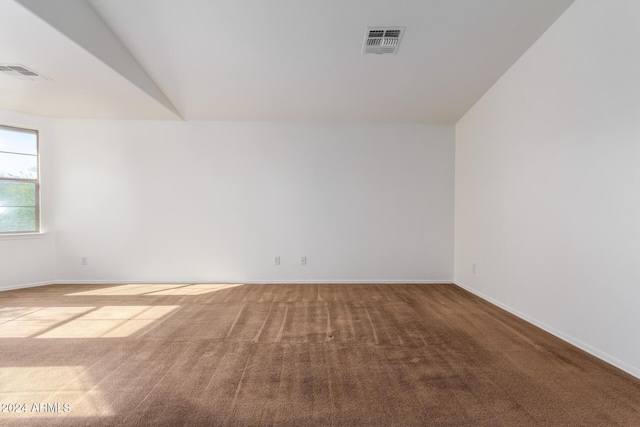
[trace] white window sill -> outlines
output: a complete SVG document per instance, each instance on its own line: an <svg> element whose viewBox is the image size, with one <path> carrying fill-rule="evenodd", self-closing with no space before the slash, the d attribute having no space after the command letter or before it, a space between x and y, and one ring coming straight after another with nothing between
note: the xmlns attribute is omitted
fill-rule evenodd
<svg viewBox="0 0 640 427"><path fill-rule="evenodd" d="M9 240L19 240L38 239L42 239L46 233L42 232L35 232L33 233L26 233L4 234L0 234L0 241Z"/></svg>

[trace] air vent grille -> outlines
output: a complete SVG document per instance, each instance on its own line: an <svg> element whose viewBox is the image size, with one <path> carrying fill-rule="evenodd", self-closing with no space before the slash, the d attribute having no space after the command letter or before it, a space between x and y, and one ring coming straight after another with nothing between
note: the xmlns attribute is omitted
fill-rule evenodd
<svg viewBox="0 0 640 427"><path fill-rule="evenodd" d="M24 80L50 80L49 78L23 65L19 64L0 64L0 73L19 79Z"/></svg>
<svg viewBox="0 0 640 427"><path fill-rule="evenodd" d="M376 54L397 53L397 50L404 32L404 27L368 27L365 34L365 38L362 51L362 54Z"/></svg>

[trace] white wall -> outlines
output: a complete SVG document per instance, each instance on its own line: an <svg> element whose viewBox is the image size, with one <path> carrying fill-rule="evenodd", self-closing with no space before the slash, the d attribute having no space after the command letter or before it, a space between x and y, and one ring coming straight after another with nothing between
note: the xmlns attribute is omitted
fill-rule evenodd
<svg viewBox="0 0 640 427"><path fill-rule="evenodd" d="M637 0L578 0L456 125L455 266L455 281L492 300L635 375L640 376L640 142L640 4ZM472 270L472 263L478 264L475 275Z"/></svg>
<svg viewBox="0 0 640 427"><path fill-rule="evenodd" d="M0 290L33 285L51 283L55 278L55 264L53 222L53 164L52 160L53 152L51 133L51 120L42 117L0 110L0 125L39 130L41 197L41 234L33 235L0 235Z"/></svg>
<svg viewBox="0 0 640 427"><path fill-rule="evenodd" d="M453 226L454 126L392 125L329 125L262 123L160 122L56 120L55 124L57 187L56 196L58 279L62 281L196 281L201 282L284 281L451 281L453 274ZM308 265L300 267L300 256L308 256ZM273 257L279 254L282 265L273 266ZM82 256L89 257L89 266L80 266Z"/></svg>

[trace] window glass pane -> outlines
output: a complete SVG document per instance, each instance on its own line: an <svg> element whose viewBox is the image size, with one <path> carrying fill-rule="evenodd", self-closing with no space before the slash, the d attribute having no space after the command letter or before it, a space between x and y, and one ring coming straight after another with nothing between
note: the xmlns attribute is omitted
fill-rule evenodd
<svg viewBox="0 0 640 427"><path fill-rule="evenodd" d="M38 175L37 166L37 156L18 154L9 154L0 152L0 177L8 178L37 179Z"/></svg>
<svg viewBox="0 0 640 427"><path fill-rule="evenodd" d="M0 232L21 232L36 231L36 208L10 207L0 207Z"/></svg>
<svg viewBox="0 0 640 427"><path fill-rule="evenodd" d="M34 183L6 182L0 182L0 207L31 207L36 205L36 187Z"/></svg>
<svg viewBox="0 0 640 427"><path fill-rule="evenodd" d="M37 134L34 132L20 130L0 127L0 151L15 153L19 153L37 155Z"/></svg>
<svg viewBox="0 0 640 427"><path fill-rule="evenodd" d="M37 232L39 228L38 220L39 216L38 195L38 136L37 131L18 129L0 126L0 233L25 232Z"/></svg>

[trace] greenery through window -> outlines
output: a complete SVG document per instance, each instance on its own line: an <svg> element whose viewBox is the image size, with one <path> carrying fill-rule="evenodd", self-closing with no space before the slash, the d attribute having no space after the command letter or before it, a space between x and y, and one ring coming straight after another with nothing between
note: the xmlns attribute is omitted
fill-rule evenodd
<svg viewBox="0 0 640 427"><path fill-rule="evenodd" d="M37 131L0 126L0 234L13 233L39 232L39 182L38 159L38 135Z"/></svg>

